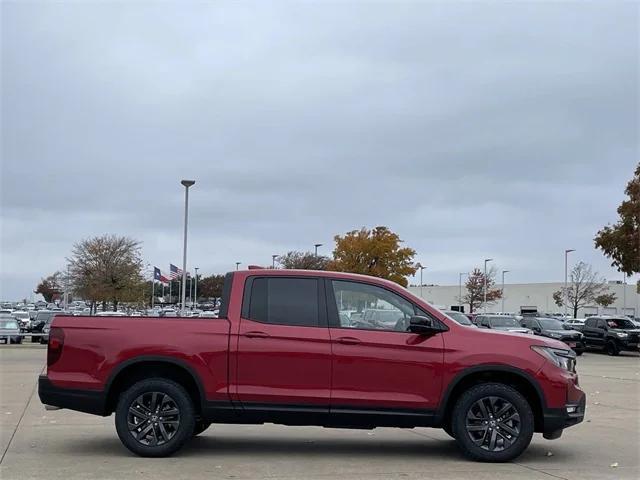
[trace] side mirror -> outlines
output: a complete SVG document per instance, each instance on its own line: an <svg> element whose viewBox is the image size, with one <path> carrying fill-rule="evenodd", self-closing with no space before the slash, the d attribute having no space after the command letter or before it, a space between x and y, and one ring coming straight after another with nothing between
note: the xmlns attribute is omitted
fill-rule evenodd
<svg viewBox="0 0 640 480"><path fill-rule="evenodd" d="M541 328L537 326L535 326L531 329L536 333L541 333Z"/></svg>
<svg viewBox="0 0 640 480"><path fill-rule="evenodd" d="M430 334L440 332L441 330L437 324L430 318L422 316L411 316L409 323L409 331L413 333L424 334Z"/></svg>

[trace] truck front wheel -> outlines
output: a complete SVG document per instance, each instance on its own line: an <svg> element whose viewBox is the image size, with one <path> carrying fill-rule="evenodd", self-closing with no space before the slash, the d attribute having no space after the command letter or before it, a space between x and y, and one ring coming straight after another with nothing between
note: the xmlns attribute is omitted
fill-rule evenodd
<svg viewBox="0 0 640 480"><path fill-rule="evenodd" d="M526 399L515 389L506 385L497 383L487 383L473 386L458 398L452 414L452 426L456 441L464 454L473 460L489 462L505 462L516 458L528 447L534 432L534 418L532 410Z"/></svg>
<svg viewBox="0 0 640 480"><path fill-rule="evenodd" d="M181 385L173 381L162 378L147 379L136 383L120 395L116 411L115 425L118 435L123 444L135 454L146 457L162 457L170 455L182 447L186 441L193 437L195 425L195 414L193 404L189 395Z"/></svg>

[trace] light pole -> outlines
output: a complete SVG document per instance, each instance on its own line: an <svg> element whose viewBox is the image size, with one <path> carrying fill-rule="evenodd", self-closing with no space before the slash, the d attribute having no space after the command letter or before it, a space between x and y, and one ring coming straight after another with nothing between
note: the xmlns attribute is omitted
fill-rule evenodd
<svg viewBox="0 0 640 480"><path fill-rule="evenodd" d="M626 313L626 304L627 306L626 299L626 285L627 275L628 274L624 273L623 282L623 306L622 315L624 316L628 315Z"/></svg>
<svg viewBox="0 0 640 480"><path fill-rule="evenodd" d="M315 255L317 258L318 254L318 247L322 246L324 244L320 243L316 243L315 245L314 243L315 251Z"/></svg>
<svg viewBox="0 0 640 480"><path fill-rule="evenodd" d="M277 254L273 254L272 257L272 269L275 269L275 262L278 257L278 255Z"/></svg>
<svg viewBox="0 0 640 480"><path fill-rule="evenodd" d="M185 201L184 224L183 260L182 277L181 308L184 312L186 305L186 299L187 259L187 242L188 220L188 202L189 188L195 184L195 180L186 180L182 179L181 183L185 188Z"/></svg>
<svg viewBox="0 0 640 480"><path fill-rule="evenodd" d="M199 267L194 267L195 272L195 276L194 295L193 305L197 308L197 289L198 277L198 273Z"/></svg>
<svg viewBox="0 0 640 480"><path fill-rule="evenodd" d="M567 310L567 306L569 299L567 286L568 266L568 253L576 251L573 249L566 249L565 251L565 255L564 278L564 295L565 299L564 312L566 318Z"/></svg>
<svg viewBox="0 0 640 480"><path fill-rule="evenodd" d="M419 263L418 262L417 267L420 271L420 298L423 298L423 271L426 267Z"/></svg>
<svg viewBox="0 0 640 480"><path fill-rule="evenodd" d="M484 262L484 267L483 288L483 312L486 313L487 290L487 263L492 261L493 259L489 258L491 259L485 259Z"/></svg>
<svg viewBox="0 0 640 480"><path fill-rule="evenodd" d="M502 313L506 313L504 311L504 296L505 278L505 274L510 272L507 270L503 270L502 273L502 291L501 289L502 304L501 309Z"/></svg>
<svg viewBox="0 0 640 480"><path fill-rule="evenodd" d="M468 273L462 272L463 273L459 273L459 289L458 306L460 313L462 310L462 280L463 276L468 275Z"/></svg>
<svg viewBox="0 0 640 480"><path fill-rule="evenodd" d="M240 266L241 262L235 262L236 267L236 271L238 271L239 267L239 264Z"/></svg>

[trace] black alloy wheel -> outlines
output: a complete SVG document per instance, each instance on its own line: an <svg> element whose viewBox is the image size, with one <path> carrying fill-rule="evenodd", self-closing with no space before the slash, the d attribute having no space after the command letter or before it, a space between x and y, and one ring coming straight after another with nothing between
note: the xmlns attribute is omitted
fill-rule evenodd
<svg viewBox="0 0 640 480"><path fill-rule="evenodd" d="M511 386L499 383L485 383L472 386L457 399L451 417L452 433L464 455L474 460L488 462L504 462L512 460L518 456L528 447L534 433L534 415L530 404L520 392Z"/></svg>
<svg viewBox="0 0 640 480"><path fill-rule="evenodd" d="M117 432L121 441L129 450L138 455L146 457L162 457L170 455L182 447L184 443L192 438L194 432L196 414L192 399L183 386L170 379L162 378L152 378L139 381L120 394L117 405L115 423Z"/></svg>
<svg viewBox="0 0 640 480"><path fill-rule="evenodd" d="M174 437L179 429L180 423L180 411L174 399L165 393L159 392L146 392L137 397L129 408L128 419L128 425L129 431L135 440L143 445L150 446L163 445Z"/></svg>
<svg viewBox="0 0 640 480"><path fill-rule="evenodd" d="M502 398L494 396L488 396L477 400L467 412L465 429L473 443L483 449L492 452L498 452L510 447L519 438L521 421L519 413L512 403Z"/></svg>

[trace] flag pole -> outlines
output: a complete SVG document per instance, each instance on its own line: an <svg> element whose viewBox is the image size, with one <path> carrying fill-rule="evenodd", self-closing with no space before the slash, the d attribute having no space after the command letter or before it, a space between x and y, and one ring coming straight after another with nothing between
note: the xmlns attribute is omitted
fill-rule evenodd
<svg viewBox="0 0 640 480"><path fill-rule="evenodd" d="M155 270L154 272L154 276L152 280L152 291L151 306L152 310L154 308L155 290Z"/></svg>

